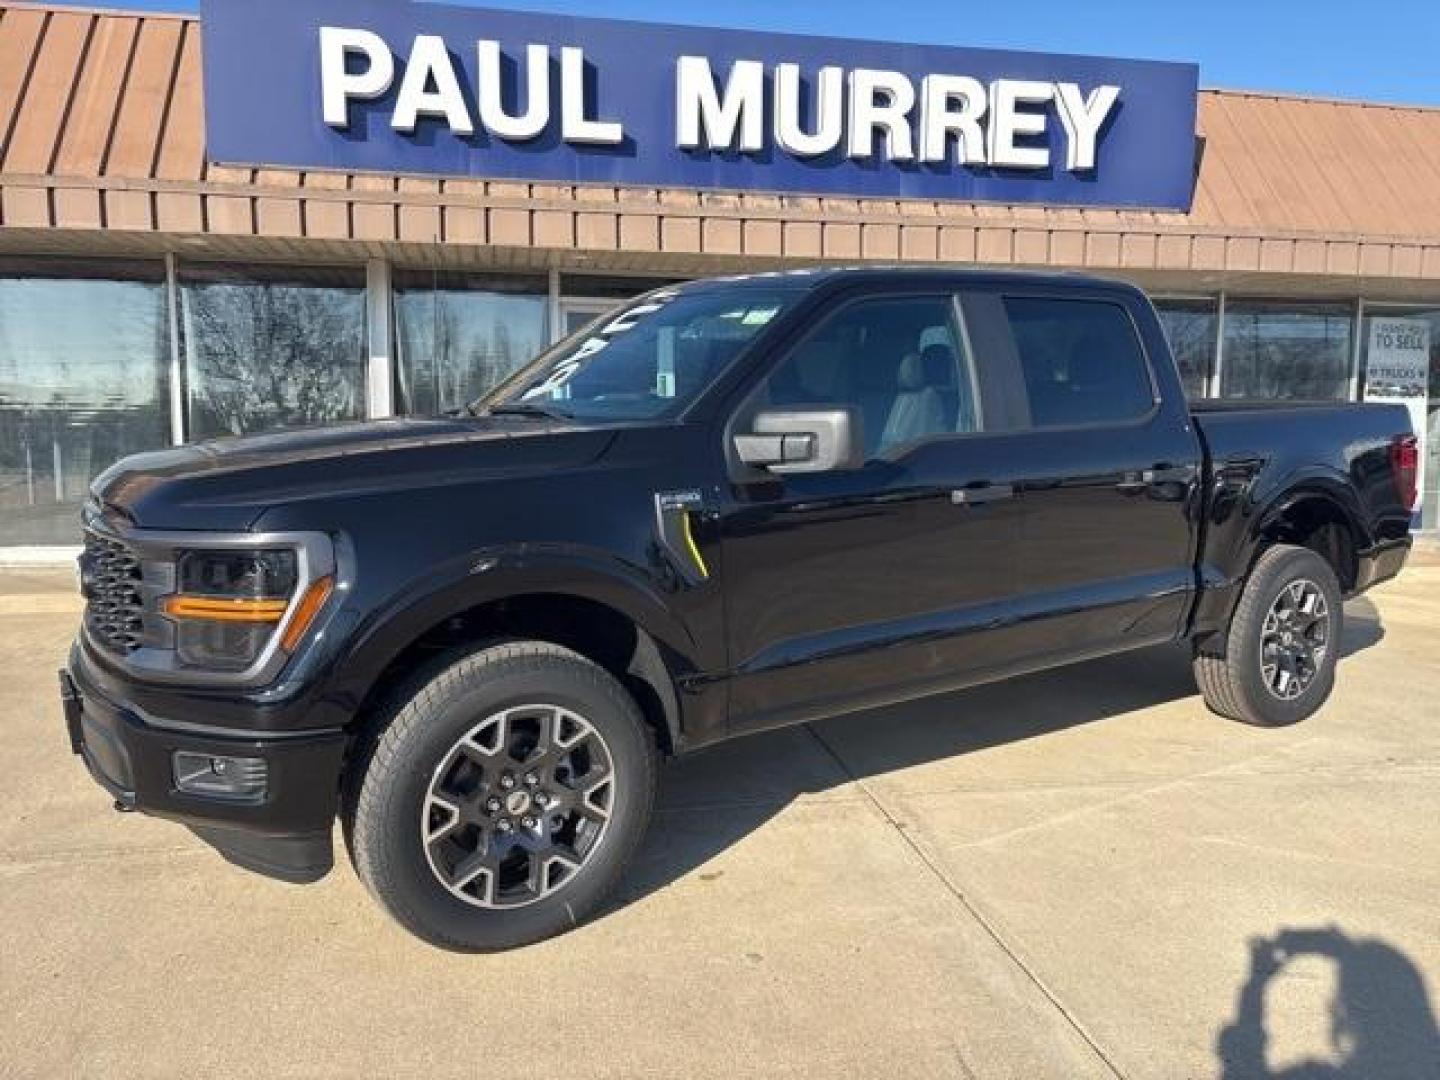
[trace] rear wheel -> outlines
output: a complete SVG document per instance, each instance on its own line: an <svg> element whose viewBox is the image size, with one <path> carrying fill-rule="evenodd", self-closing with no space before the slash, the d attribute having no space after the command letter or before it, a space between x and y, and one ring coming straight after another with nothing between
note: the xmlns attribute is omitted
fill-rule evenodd
<svg viewBox="0 0 1440 1080"><path fill-rule="evenodd" d="M498 645L458 659L430 679L396 709L368 760L353 808L352 853L361 879L392 915L415 934L441 947L462 951L491 951L527 944L570 929L595 911L615 885L643 835L653 800L657 757L653 740L633 700L607 672L577 654L545 642Z"/></svg>
<svg viewBox="0 0 1440 1080"><path fill-rule="evenodd" d="M1284 545L1269 548L1258 560L1247 581L1228 630L1218 643L1198 649L1194 663L1197 680L1209 708L1221 715L1259 726L1281 726L1301 721L1320 709L1333 690L1343 618L1341 589L1333 569L1322 557L1307 548Z"/></svg>

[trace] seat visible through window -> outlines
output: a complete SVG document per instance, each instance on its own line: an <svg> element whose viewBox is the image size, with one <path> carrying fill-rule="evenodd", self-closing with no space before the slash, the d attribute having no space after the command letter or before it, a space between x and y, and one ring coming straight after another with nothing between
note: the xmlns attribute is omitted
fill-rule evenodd
<svg viewBox="0 0 1440 1080"><path fill-rule="evenodd" d="M878 457L928 437L978 429L967 357L962 363L950 297L896 297L861 301L841 310L798 346L772 375L761 398L765 407L794 408L843 404L855 408L860 416L867 458Z"/></svg>
<svg viewBox="0 0 1440 1080"><path fill-rule="evenodd" d="M1059 427L1123 422L1144 416L1155 405L1154 386L1133 322L1122 306L1108 302L1031 297L1006 297L1004 305L1023 372L1034 427Z"/></svg>

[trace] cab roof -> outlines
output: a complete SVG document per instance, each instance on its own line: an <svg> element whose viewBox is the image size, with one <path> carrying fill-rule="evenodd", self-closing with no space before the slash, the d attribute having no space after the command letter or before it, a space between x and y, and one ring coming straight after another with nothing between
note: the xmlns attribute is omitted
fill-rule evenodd
<svg viewBox="0 0 1440 1080"><path fill-rule="evenodd" d="M811 292L837 287L891 284L898 280L963 287L967 285L1022 285L1028 287L1135 289L1132 284L1086 274L1063 272L1034 272L936 266L861 266L770 271L699 279L675 287L687 292L760 288L773 289L780 288Z"/></svg>

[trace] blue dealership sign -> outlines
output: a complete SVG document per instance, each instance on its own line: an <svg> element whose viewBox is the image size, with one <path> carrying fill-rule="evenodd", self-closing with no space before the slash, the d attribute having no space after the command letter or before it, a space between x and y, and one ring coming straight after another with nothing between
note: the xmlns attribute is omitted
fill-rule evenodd
<svg viewBox="0 0 1440 1080"><path fill-rule="evenodd" d="M1197 69L1194 65L1021 52L895 44L542 15L388 0L203 0L208 155L213 162L539 181L1086 206L1189 209L1195 178Z"/></svg>

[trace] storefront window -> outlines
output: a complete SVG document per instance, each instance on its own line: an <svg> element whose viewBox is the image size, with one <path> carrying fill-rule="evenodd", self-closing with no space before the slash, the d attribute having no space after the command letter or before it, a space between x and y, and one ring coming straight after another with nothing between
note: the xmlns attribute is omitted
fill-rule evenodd
<svg viewBox="0 0 1440 1080"><path fill-rule="evenodd" d="M396 411L405 415L436 415L472 402L537 356L547 346L546 283L540 279L485 277L465 274L397 271L395 277L397 372Z"/></svg>
<svg viewBox="0 0 1440 1080"><path fill-rule="evenodd" d="M1178 300L1158 299L1155 303L1178 367L1186 394L1193 399L1207 397L1216 351L1219 319L1217 302L1212 300Z"/></svg>
<svg viewBox="0 0 1440 1080"><path fill-rule="evenodd" d="M1222 371L1222 397L1274 400L1340 400L1349 397L1355 313L1350 305L1227 300Z"/></svg>
<svg viewBox="0 0 1440 1080"><path fill-rule="evenodd" d="M1411 407L1412 421L1421 440L1422 462L1420 528L1440 529L1440 309L1382 308L1366 304L1362 335L1363 366L1361 383L1367 400L1392 401Z"/></svg>
<svg viewBox="0 0 1440 1080"><path fill-rule="evenodd" d="M69 545L79 543L79 511L92 478L124 455L169 446L169 339L163 264L133 264L27 259L0 261L0 545Z"/></svg>
<svg viewBox="0 0 1440 1080"><path fill-rule="evenodd" d="M192 265L182 267L180 279L182 330L189 399L188 437L192 440L359 418L365 415L366 332L365 269Z"/></svg>

